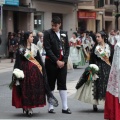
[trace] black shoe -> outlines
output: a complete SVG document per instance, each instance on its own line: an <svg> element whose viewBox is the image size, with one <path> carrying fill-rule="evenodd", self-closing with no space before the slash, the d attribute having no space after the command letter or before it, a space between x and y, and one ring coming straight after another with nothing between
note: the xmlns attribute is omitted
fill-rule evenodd
<svg viewBox="0 0 120 120"><path fill-rule="evenodd" d="M55 113L54 110L55 109L51 109L47 112L50 113Z"/></svg>
<svg viewBox="0 0 120 120"><path fill-rule="evenodd" d="M93 105L93 111L96 112L98 111L97 105Z"/></svg>
<svg viewBox="0 0 120 120"><path fill-rule="evenodd" d="M62 110L62 113L69 114L71 114L71 112L69 108L66 110Z"/></svg>
<svg viewBox="0 0 120 120"><path fill-rule="evenodd" d="M25 114L28 115L28 110L23 108L23 113L27 113Z"/></svg>
<svg viewBox="0 0 120 120"><path fill-rule="evenodd" d="M28 111L28 115L27 113L28 117L30 117L34 114L33 113L32 109L29 109Z"/></svg>

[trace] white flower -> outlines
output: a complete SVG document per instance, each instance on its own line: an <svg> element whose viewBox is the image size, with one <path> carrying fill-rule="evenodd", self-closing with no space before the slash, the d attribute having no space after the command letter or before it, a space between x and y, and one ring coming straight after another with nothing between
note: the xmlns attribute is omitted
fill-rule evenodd
<svg viewBox="0 0 120 120"><path fill-rule="evenodd" d="M90 64L89 67L93 68L97 71L99 71L99 67L95 64Z"/></svg>
<svg viewBox="0 0 120 120"><path fill-rule="evenodd" d="M61 34L62 37L66 37L66 34L62 33L64 34Z"/></svg>
<svg viewBox="0 0 120 120"><path fill-rule="evenodd" d="M101 55L106 53L99 47L101 46L97 46L96 48L97 52Z"/></svg>
<svg viewBox="0 0 120 120"><path fill-rule="evenodd" d="M96 49L99 50L100 48L100 46L96 46Z"/></svg>
<svg viewBox="0 0 120 120"><path fill-rule="evenodd" d="M18 78L24 78L24 74L22 70L16 68L15 70L14 68L13 74Z"/></svg>

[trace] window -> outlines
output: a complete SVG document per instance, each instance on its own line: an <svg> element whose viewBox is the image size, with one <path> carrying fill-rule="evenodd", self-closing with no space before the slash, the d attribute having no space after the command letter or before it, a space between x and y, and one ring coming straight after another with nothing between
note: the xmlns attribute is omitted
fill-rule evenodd
<svg viewBox="0 0 120 120"><path fill-rule="evenodd" d="M114 5L112 4L114 4L114 0L110 0L110 4Z"/></svg>
<svg viewBox="0 0 120 120"><path fill-rule="evenodd" d="M42 24L44 24L43 19L44 21L43 17L44 13L42 12L38 12L34 14L34 29L36 32L41 31L41 33L44 29L44 25Z"/></svg>
<svg viewBox="0 0 120 120"><path fill-rule="evenodd" d="M98 0L98 7L103 7L104 5L104 0Z"/></svg>

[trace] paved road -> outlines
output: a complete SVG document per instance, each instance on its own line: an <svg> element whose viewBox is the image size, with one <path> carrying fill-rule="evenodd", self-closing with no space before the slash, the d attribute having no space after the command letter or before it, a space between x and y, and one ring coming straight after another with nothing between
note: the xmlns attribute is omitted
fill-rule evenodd
<svg viewBox="0 0 120 120"><path fill-rule="evenodd" d="M34 114L32 118L29 118L24 115L23 114L21 109L17 109L11 106L11 90L9 90L8 85L10 83L11 79L12 69L12 65L8 66L6 67L8 68L0 68L0 119L29 119L50 120L103 120L103 107L101 106L99 106L99 111L96 113L95 114L92 110L92 105L83 103L78 101L74 99L74 93L76 92L75 87L76 83L78 80L78 79L84 70L84 68L82 68L76 69L72 71L68 71L67 83L68 89L68 104L71 110L72 110L72 114L70 115L62 114L61 111L61 103L60 98L58 92L59 91L55 91L55 95L59 101L59 105L60 104L56 109L55 107L56 114L48 114L47 111L47 106L43 108L36 108L32 110L34 110ZM1 66L1 62L0 64Z"/></svg>

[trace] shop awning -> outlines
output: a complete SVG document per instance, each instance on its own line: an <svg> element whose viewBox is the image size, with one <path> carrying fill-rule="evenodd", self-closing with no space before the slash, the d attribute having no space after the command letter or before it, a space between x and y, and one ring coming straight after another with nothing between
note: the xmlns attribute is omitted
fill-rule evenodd
<svg viewBox="0 0 120 120"><path fill-rule="evenodd" d="M24 12L31 13L36 12L36 9L35 8L31 8L18 6L3 6L3 10L15 11Z"/></svg>

